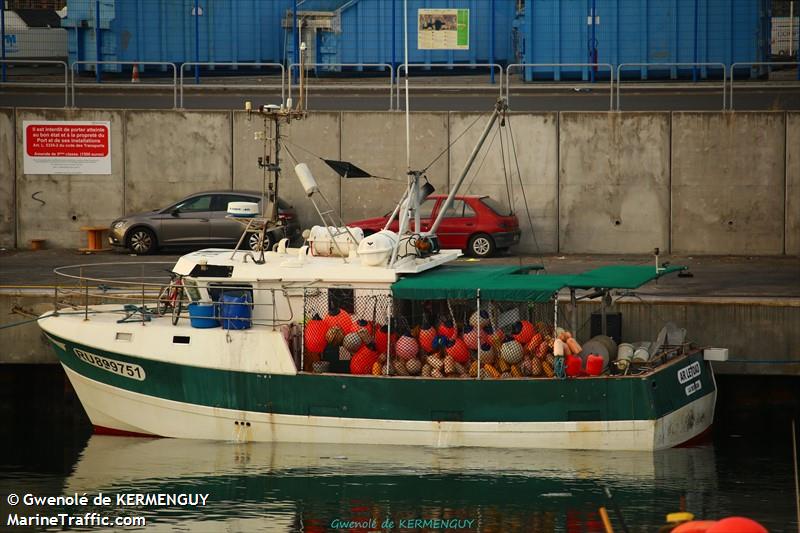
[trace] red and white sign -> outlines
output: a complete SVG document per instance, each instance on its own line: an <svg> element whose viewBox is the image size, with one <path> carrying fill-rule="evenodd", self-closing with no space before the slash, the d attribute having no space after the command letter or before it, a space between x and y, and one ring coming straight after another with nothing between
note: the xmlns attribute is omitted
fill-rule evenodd
<svg viewBox="0 0 800 533"><path fill-rule="evenodd" d="M111 159L110 122L106 121L95 122L89 121L23 121L24 174L111 174Z"/></svg>

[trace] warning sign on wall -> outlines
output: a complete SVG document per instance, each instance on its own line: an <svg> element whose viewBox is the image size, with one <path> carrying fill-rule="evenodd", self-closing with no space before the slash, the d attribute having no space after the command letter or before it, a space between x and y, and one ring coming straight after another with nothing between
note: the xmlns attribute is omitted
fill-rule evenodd
<svg viewBox="0 0 800 533"><path fill-rule="evenodd" d="M23 121L24 174L111 174L110 122L72 121Z"/></svg>

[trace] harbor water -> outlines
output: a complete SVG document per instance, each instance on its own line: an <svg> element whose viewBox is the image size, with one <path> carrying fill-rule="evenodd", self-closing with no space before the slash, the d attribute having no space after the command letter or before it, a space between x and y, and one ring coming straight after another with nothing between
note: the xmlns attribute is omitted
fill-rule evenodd
<svg viewBox="0 0 800 533"><path fill-rule="evenodd" d="M739 514L757 520L772 531L797 531L790 430L737 432L735 424L718 424L709 443L653 453L602 451L516 450L238 443L94 435L75 396L53 368L45 378L37 370L18 371L13 380L3 374L0 475L0 531L266 531L360 531L603 532L597 509L605 505L618 532L621 516L630 531L657 531L665 522L665 514L684 509L708 520ZM42 517L81 517L83 524L42 525ZM113 519L145 520L129 527L100 524L100 518ZM65 496L51 502L41 497Z"/></svg>

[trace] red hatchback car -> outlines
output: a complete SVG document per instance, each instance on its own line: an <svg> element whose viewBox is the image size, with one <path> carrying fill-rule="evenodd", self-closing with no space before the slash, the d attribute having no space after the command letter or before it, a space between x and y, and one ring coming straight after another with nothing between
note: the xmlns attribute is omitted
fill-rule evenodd
<svg viewBox="0 0 800 533"><path fill-rule="evenodd" d="M437 232L441 248L460 249L475 257L489 257L499 250L504 250L520 241L520 229L517 217L488 196L474 195L456 196L442 221ZM429 230L445 200L447 195L431 195L420 207L422 232ZM348 226L361 228L367 236L383 229L389 216L388 214L381 217L359 220L348 223ZM396 219L389 229L398 231L398 222Z"/></svg>

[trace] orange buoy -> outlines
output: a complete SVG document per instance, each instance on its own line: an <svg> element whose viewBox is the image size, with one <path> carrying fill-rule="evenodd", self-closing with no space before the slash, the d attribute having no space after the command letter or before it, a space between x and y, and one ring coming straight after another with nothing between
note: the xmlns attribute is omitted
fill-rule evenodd
<svg viewBox="0 0 800 533"><path fill-rule="evenodd" d="M320 318L318 314L315 314L307 323L304 329L304 334L305 348L307 352L318 353L324 351L328 341L327 342L326 334L329 329L325 321Z"/></svg>
<svg viewBox="0 0 800 533"><path fill-rule="evenodd" d="M679 525L670 531L673 533L705 533L709 530L707 529L718 522L715 521L690 521Z"/></svg>
<svg viewBox="0 0 800 533"><path fill-rule="evenodd" d="M432 353L434 350L433 346L433 342L437 335L436 330L432 326L428 325L422 325L424 326L420 329L418 337L419 343L423 350L427 353Z"/></svg>
<svg viewBox="0 0 800 533"><path fill-rule="evenodd" d="M459 337L448 341L447 340L446 353L458 363L466 363L470 358L469 350L463 339Z"/></svg>
<svg viewBox="0 0 800 533"><path fill-rule="evenodd" d="M452 339L457 335L457 330L453 321L448 319L439 324L437 329L439 334L448 338L448 339Z"/></svg>
<svg viewBox="0 0 800 533"><path fill-rule="evenodd" d="M580 353L582 351L582 347L581 346L574 338L571 337L566 340L566 343L569 349L572 353L576 355Z"/></svg>
<svg viewBox="0 0 800 533"><path fill-rule="evenodd" d="M370 374L373 366L378 361L378 355L375 349L375 345L371 343L361 347L352 357L350 363L350 370L351 374L358 374L362 375L366 374Z"/></svg>
<svg viewBox="0 0 800 533"><path fill-rule="evenodd" d="M521 344L524 345L528 343L533 337L535 332L533 324L526 320L516 321L512 327L512 337Z"/></svg>
<svg viewBox="0 0 800 533"><path fill-rule="evenodd" d="M735 516L722 519L718 521L707 529L705 533L768 533L767 529L757 522L748 518Z"/></svg>

